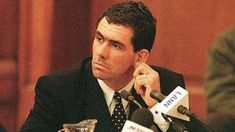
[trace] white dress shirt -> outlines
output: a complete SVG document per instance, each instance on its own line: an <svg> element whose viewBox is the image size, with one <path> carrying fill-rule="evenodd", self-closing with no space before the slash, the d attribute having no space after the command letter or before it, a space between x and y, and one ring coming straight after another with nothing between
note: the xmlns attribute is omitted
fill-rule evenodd
<svg viewBox="0 0 235 132"><path fill-rule="evenodd" d="M116 92L102 81L103 80L97 79L100 86L104 94L105 99L108 107L109 109L110 115L112 115L114 109L116 104L116 100L114 99L113 98L114 93ZM126 100L122 98L123 107L125 111L127 118L129 113L129 108L128 101L126 101ZM118 91L119 93L123 90L125 90L130 91L133 86L134 82L134 80L131 81L124 87L120 90Z"/></svg>
<svg viewBox="0 0 235 132"><path fill-rule="evenodd" d="M115 92L115 91L105 84L102 80L98 79L97 79L100 86L104 94L105 99L108 107L109 109L110 115L112 115L114 109L116 104L116 100L112 98L114 97L113 96ZM159 127L163 132L166 132L169 127L169 123L165 121L163 117L162 117L160 113L157 114L156 115L154 107L149 110L153 113L154 119L154 121ZM123 90L125 90L130 91L133 86L134 82L134 80L131 81L124 87L120 90L118 91L119 93ZM129 108L128 101L127 101L124 99L122 99L123 106L125 110L125 112L128 118L129 111ZM155 105L155 106L156 107L158 104Z"/></svg>

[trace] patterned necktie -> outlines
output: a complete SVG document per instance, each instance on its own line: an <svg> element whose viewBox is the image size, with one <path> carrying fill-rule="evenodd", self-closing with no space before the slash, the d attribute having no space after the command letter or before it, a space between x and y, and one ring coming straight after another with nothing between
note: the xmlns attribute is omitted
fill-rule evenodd
<svg viewBox="0 0 235 132"><path fill-rule="evenodd" d="M121 93L115 92L113 97L116 101L116 105L112 115L112 121L116 129L116 130L121 131L126 120L126 116L123 106L120 94Z"/></svg>

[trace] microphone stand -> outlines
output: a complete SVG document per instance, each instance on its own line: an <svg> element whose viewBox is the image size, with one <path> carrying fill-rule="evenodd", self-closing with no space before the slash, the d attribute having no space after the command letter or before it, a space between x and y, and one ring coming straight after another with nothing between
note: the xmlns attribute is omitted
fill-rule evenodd
<svg viewBox="0 0 235 132"><path fill-rule="evenodd" d="M161 113L162 116L166 121L171 123L173 128L178 132L188 132L186 127L181 123L175 120L173 121L170 117L163 113Z"/></svg>
<svg viewBox="0 0 235 132"><path fill-rule="evenodd" d="M207 125L197 118L196 114L195 114L182 105L180 105L177 110L178 112L182 114L187 116L196 120L206 129L210 132L216 132L214 130Z"/></svg>

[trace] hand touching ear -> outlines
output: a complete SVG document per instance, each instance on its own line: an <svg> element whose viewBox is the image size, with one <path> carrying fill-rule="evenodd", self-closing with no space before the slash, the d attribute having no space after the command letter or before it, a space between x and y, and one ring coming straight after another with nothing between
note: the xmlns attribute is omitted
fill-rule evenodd
<svg viewBox="0 0 235 132"><path fill-rule="evenodd" d="M143 99L148 106L151 107L156 103L156 101L150 97L150 93L152 90L156 90L160 91L160 81L158 72L157 72L150 67L150 66L145 63L138 63L140 64L136 65L135 70L133 74L134 78L134 84L135 90L136 90L138 94L140 94Z"/></svg>

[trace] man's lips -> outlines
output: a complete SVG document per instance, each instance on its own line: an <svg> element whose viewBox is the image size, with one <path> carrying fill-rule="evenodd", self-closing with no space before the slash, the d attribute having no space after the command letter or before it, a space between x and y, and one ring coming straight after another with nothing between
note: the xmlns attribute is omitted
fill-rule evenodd
<svg viewBox="0 0 235 132"><path fill-rule="evenodd" d="M109 67L105 64L101 62L94 62L95 67L99 69L109 69Z"/></svg>

